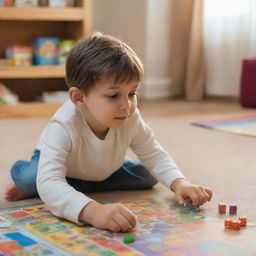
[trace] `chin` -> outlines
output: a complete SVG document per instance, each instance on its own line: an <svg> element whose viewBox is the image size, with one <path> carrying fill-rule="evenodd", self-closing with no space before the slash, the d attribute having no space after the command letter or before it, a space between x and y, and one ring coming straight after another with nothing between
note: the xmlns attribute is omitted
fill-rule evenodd
<svg viewBox="0 0 256 256"><path fill-rule="evenodd" d="M118 126L114 126L110 128L115 130L119 129L123 127L123 125L120 125Z"/></svg>
<svg viewBox="0 0 256 256"><path fill-rule="evenodd" d="M110 128L113 129L119 129L123 127L124 126L124 122L123 124L116 124L111 126Z"/></svg>

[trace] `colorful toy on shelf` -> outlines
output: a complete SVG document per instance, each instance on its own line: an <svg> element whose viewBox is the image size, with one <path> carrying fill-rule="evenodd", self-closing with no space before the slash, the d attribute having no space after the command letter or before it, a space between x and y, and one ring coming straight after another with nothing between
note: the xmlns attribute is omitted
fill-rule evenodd
<svg viewBox="0 0 256 256"><path fill-rule="evenodd" d="M11 104L18 104L19 102L18 96L1 83L0 84L0 105Z"/></svg>
<svg viewBox="0 0 256 256"><path fill-rule="evenodd" d="M0 59L0 67L3 66L1 67L6 66L13 66L13 60L11 59Z"/></svg>
<svg viewBox="0 0 256 256"><path fill-rule="evenodd" d="M4 7L13 6L13 0L0 0L0 7Z"/></svg>
<svg viewBox="0 0 256 256"><path fill-rule="evenodd" d="M49 0L49 7L54 7L52 8L61 7L67 7L68 5L67 0Z"/></svg>
<svg viewBox="0 0 256 256"><path fill-rule="evenodd" d="M15 4L13 4L17 7L38 7L38 0L14 0L15 2Z"/></svg>
<svg viewBox="0 0 256 256"><path fill-rule="evenodd" d="M68 7L75 6L74 0L39 0L39 6L47 6L53 8L64 7Z"/></svg>
<svg viewBox="0 0 256 256"><path fill-rule="evenodd" d="M62 40L61 42L60 40L59 48L59 52L58 61L60 65L65 65L66 59L66 57L71 48L74 43L74 41L72 40Z"/></svg>
<svg viewBox="0 0 256 256"><path fill-rule="evenodd" d="M11 60L14 66L28 66L32 65L32 47L28 45L16 45L6 48L6 58Z"/></svg>
<svg viewBox="0 0 256 256"><path fill-rule="evenodd" d="M42 38L37 38L33 40L33 46L34 52L33 63L36 65L57 65L58 63L58 54L59 38L55 37L40 37Z"/></svg>

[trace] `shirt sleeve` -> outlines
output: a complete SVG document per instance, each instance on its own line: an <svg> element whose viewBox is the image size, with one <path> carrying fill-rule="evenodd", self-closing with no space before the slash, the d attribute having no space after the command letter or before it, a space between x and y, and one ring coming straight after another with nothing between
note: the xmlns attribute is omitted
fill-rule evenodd
<svg viewBox="0 0 256 256"><path fill-rule="evenodd" d="M142 163L151 174L159 181L165 185L169 188L174 180L178 178L185 178L181 171L178 168L171 156L166 152L155 138L153 132L147 124L143 120L140 115L138 110L137 114L138 116L136 125L137 131L136 129L135 135L132 140L130 147L132 151L136 154Z"/></svg>
<svg viewBox="0 0 256 256"><path fill-rule="evenodd" d="M40 198L46 203L52 213L57 216L68 220L78 224L82 224L78 219L79 214L85 205L93 200L89 198L82 193L77 191L66 182L66 160L72 147L72 141L70 136L62 123L53 120L46 128L41 136L40 147L40 155L37 179L37 187Z"/></svg>

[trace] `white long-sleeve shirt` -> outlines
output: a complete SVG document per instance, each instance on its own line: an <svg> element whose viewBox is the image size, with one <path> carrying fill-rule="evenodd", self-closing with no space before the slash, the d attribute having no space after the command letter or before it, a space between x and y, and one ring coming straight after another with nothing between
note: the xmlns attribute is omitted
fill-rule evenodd
<svg viewBox="0 0 256 256"><path fill-rule="evenodd" d="M185 178L179 170L173 160L154 138L153 133L149 127L141 118L138 108L135 112L125 123L123 127L119 129L109 129L109 130L104 140L100 140L92 131L88 125L82 111L78 108L69 100L59 108L59 109L51 119L41 135L37 147L41 152L39 162L37 180L37 186L38 192L41 198L48 206L51 212L55 215L80 224L78 217L84 206L93 200L82 193L77 191L67 183L65 176L82 180L95 181L103 181L120 168L124 161L127 150L130 147L150 173L159 181L169 187L176 178Z"/></svg>

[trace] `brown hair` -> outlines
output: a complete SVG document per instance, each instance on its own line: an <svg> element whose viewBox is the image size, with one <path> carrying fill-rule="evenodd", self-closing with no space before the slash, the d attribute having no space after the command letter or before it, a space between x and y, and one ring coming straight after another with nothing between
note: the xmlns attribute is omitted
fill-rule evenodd
<svg viewBox="0 0 256 256"><path fill-rule="evenodd" d="M141 81L144 73L144 69L141 61L134 51L127 45L123 42L113 37L96 32L91 36L87 38L79 40L70 51L66 60L66 82L69 88L72 87L76 87L87 93L89 88L90 88L96 83L103 80L113 79L114 83L128 83L133 80Z"/></svg>

